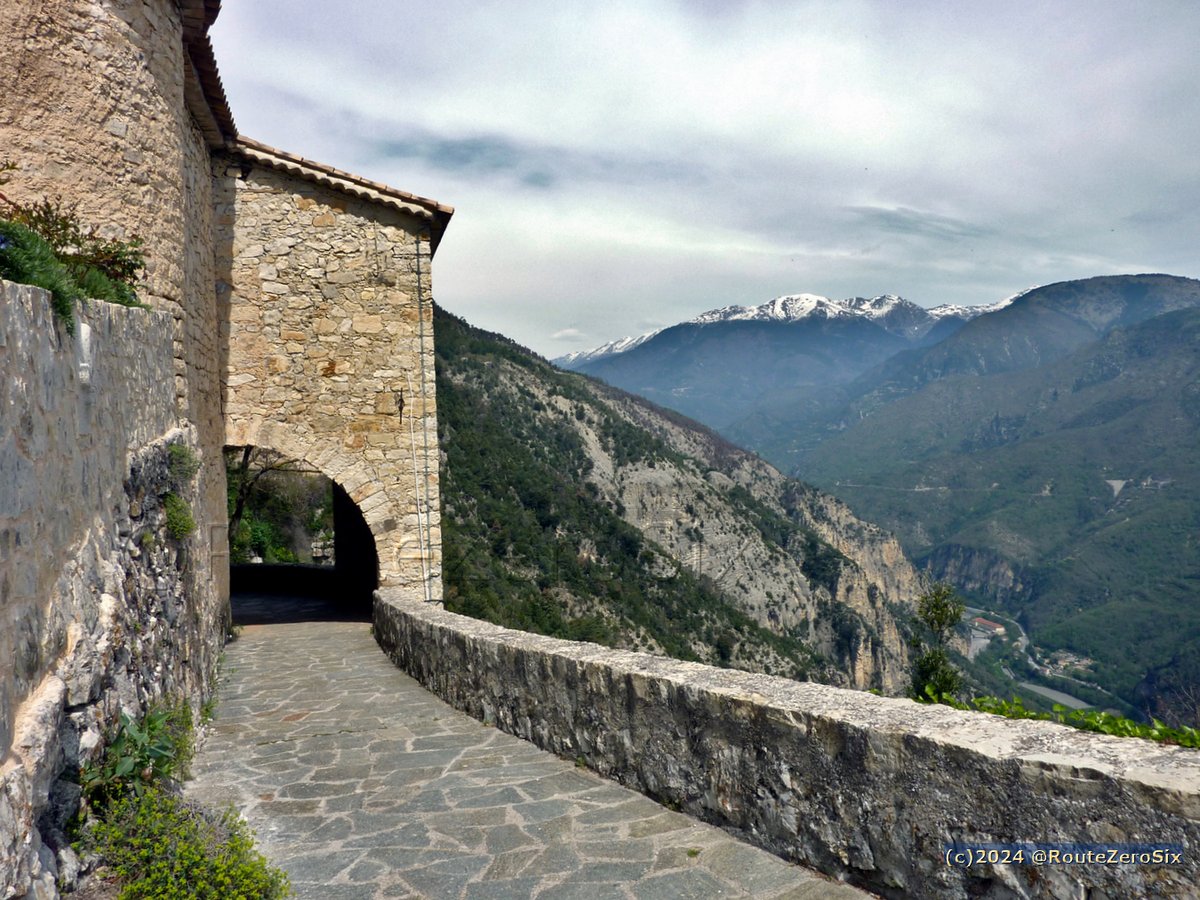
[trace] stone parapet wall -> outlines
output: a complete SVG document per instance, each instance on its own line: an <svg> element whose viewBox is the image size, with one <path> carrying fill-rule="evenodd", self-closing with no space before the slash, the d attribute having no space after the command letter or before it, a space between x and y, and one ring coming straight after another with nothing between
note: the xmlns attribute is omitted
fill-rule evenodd
<svg viewBox="0 0 1200 900"><path fill-rule="evenodd" d="M399 585L441 599L440 518L432 317L429 295L430 226L421 218L235 155L218 157L216 186L219 288L228 353L225 395L226 444L263 446L313 466L339 484L358 506L375 539L381 583Z"/></svg>
<svg viewBox="0 0 1200 900"><path fill-rule="evenodd" d="M53 896L57 876L69 882L75 863L63 834L65 818L79 798L72 771L99 752L123 709L136 716L160 696L184 697L197 708L210 684L225 631L227 608L213 604L211 594L192 590L196 564L206 550L198 535L179 543L166 533L163 499L171 491L194 505L199 495L196 478L181 480L171 473L169 444L178 444L200 454L195 428L178 418L173 373L174 320L170 314L93 303L80 311L74 335L54 321L46 292L0 281L0 661L0 860L0 896Z"/></svg>
<svg viewBox="0 0 1200 900"><path fill-rule="evenodd" d="M453 614L399 590L382 589L376 597L375 635L386 652L422 684L460 709L700 818L740 831L747 839L780 855L889 896L936 897L1191 897L1200 881L1200 752L1148 742L1095 735L1044 722L1020 721L632 653L523 633ZM950 842L1169 843L1184 847L1184 861L1178 865L983 866L955 869L944 862L945 846Z"/></svg>

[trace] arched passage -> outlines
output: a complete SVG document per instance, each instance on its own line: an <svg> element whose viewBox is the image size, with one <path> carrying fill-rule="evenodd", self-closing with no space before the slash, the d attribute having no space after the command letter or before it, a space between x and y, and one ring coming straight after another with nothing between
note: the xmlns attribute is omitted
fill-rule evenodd
<svg viewBox="0 0 1200 900"><path fill-rule="evenodd" d="M370 601L374 591L379 585L379 563L373 534L352 498L341 486L333 482L333 500L335 569L337 579L343 590L356 597L365 597L369 609Z"/></svg>
<svg viewBox="0 0 1200 900"><path fill-rule="evenodd" d="M432 505L424 496L420 486L427 473L406 451L374 461L354 441L338 440L289 423L253 419L226 424L226 446L253 446L271 450L327 477L344 492L343 509L354 508L362 518L362 527L370 533L375 548L379 585L404 587L425 598L440 599L440 545L436 516L431 524L429 510ZM436 491L436 468L431 475ZM398 472L409 477L397 477Z"/></svg>
<svg viewBox="0 0 1200 900"><path fill-rule="evenodd" d="M303 458L288 456L274 448L247 445L225 447L230 506L230 579L235 623L324 619L369 619L374 592L380 583L380 568L375 536L360 508L346 488Z"/></svg>
<svg viewBox="0 0 1200 900"><path fill-rule="evenodd" d="M226 213L215 251L223 316L223 409L226 444L267 447L306 462L338 483L361 513L374 539L381 585L400 587L425 600L441 600L437 417L429 272L433 251L451 210L251 143L239 142L218 170L213 189L218 208Z"/></svg>

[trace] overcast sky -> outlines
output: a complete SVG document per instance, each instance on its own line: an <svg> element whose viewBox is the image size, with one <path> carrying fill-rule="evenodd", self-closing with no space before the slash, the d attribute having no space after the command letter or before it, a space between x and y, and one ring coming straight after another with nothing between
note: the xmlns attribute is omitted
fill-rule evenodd
<svg viewBox="0 0 1200 900"><path fill-rule="evenodd" d="M453 206L457 209L433 263L434 297L447 309L551 357L674 323L722 305L761 303L784 293L814 292L836 298L894 292L923 305L989 303L1036 284L1102 274L1156 271L1200 277L1200 3L1192 1L892 2L465 0L414 3L397 0L225 0L212 39L237 126L246 136Z"/></svg>

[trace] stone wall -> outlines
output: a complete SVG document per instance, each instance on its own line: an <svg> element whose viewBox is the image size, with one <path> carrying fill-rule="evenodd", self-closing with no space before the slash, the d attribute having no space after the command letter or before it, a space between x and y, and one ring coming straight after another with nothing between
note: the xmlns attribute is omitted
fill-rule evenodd
<svg viewBox="0 0 1200 900"><path fill-rule="evenodd" d="M622 651L512 631L413 601L402 591L385 589L376 594L375 635L399 666L456 707L698 817L739 831L749 840L788 858L892 897L1192 897L1200 877L1200 752L1142 741L1089 734L1046 722L1018 721ZM1183 845L1184 862L1174 866L986 866L967 869L946 866L943 848L950 841L977 843L1024 842L1156 842Z"/></svg>
<svg viewBox="0 0 1200 900"><path fill-rule="evenodd" d="M192 587L198 542L171 538L165 528L164 497L172 491L194 506L199 495L195 478L170 468L170 444L199 453L195 430L178 418L174 385L174 320L168 313L93 304L81 311L73 336L54 320L46 292L0 281L0 658L6 661L0 672L0 819L0 896L20 896L33 885L48 897L58 873L69 879L74 861L61 831L78 793L72 772L98 752L123 709L136 716L157 697L183 697L198 707L214 673L226 622Z"/></svg>
<svg viewBox="0 0 1200 900"><path fill-rule="evenodd" d="M310 465L341 485L358 506L375 539L381 583L399 585L434 599L441 599L440 518L432 318L429 299L430 233L428 224L418 217L236 154L218 158L219 291L225 308L228 380L225 385L226 444L263 446Z"/></svg>
<svg viewBox="0 0 1200 900"><path fill-rule="evenodd" d="M59 197L104 237L143 239L148 264L139 298L173 315L175 365L167 380L175 387L179 412L195 424L203 452L195 513L201 526L193 541L191 585L211 614L225 605L225 483L220 451L221 428L217 318L214 291L211 174L208 145L189 110L186 94L191 71L179 1L168 0L4 0L0 14L0 156L19 167L2 191L19 202Z"/></svg>

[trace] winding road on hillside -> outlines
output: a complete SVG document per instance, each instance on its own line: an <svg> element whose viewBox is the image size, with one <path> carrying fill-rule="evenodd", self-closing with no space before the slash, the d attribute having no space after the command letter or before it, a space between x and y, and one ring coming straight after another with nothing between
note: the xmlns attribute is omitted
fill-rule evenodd
<svg viewBox="0 0 1200 900"><path fill-rule="evenodd" d="M217 708L194 764L187 795L220 807L232 803L256 830L262 851L288 873L299 897L344 900L364 898L559 898L649 900L656 898L862 898L871 896L746 844L454 710L395 668L373 641L368 622L321 622L248 625L227 649Z"/></svg>

